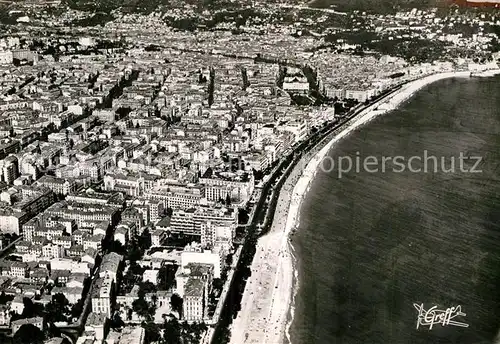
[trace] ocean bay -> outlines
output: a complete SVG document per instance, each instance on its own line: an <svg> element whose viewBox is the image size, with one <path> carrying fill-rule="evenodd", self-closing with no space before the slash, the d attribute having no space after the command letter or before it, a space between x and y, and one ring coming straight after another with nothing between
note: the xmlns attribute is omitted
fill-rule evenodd
<svg viewBox="0 0 500 344"><path fill-rule="evenodd" d="M411 101L400 108L373 121L334 146L329 156L355 156L357 151L362 156L422 156L425 150L438 157L456 157L462 152L467 156L481 156L483 160L481 165L482 173L395 173L389 170L385 173L351 172L339 179L336 170L328 173L319 172L304 203L300 217L300 228L293 238L299 269L299 290L295 300L295 316L291 329L292 343L491 343L499 329L500 297L496 291L500 285L500 186L498 175L500 118L500 84L498 78L461 80L457 79L440 81L419 92ZM418 314L412 303L425 303L426 309L435 305L441 309L461 305L466 316L459 320L469 324L468 328L436 325L430 332L427 328L416 329Z"/></svg>

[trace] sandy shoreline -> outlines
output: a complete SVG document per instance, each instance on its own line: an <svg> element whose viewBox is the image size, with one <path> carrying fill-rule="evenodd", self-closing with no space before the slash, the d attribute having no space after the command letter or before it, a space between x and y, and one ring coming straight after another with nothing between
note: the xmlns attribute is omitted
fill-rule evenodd
<svg viewBox="0 0 500 344"><path fill-rule="evenodd" d="M258 344L281 344L285 341L290 342L289 331L294 315L293 300L299 287L296 270L294 266L293 248L289 241L289 236L292 230L298 226L300 206L312 182L320 164L333 145L353 131L378 116L394 109L410 98L419 90L426 86L439 80L456 77L469 77L471 72L451 72L431 75L408 83L392 95L368 107L359 114L337 135L315 154L302 170L304 164L298 163L282 187L273 222L270 232L258 240L256 253L251 265L252 273L247 282L241 302L241 310L231 326L231 344L253 343Z"/></svg>

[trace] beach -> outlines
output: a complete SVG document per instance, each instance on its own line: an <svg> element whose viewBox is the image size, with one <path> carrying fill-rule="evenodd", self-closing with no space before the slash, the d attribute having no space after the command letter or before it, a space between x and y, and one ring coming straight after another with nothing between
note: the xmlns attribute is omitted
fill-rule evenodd
<svg viewBox="0 0 500 344"><path fill-rule="evenodd" d="M361 126L375 118L396 108L413 96L417 91L434 82L452 77L469 77L471 72L450 72L430 75L406 84L400 89L386 98L369 106L347 123L339 133L315 154L306 155L295 167L281 189L273 223L270 232L258 240L255 256L250 267L252 272L246 284L241 304L241 310L231 326L231 343L237 344L246 343L253 343L280 344L286 341L290 342L287 330L293 320L293 298L299 286L294 265L293 252L289 240L290 233L298 226L301 203L307 192L319 166L334 144ZM290 311L291 317L287 317Z"/></svg>

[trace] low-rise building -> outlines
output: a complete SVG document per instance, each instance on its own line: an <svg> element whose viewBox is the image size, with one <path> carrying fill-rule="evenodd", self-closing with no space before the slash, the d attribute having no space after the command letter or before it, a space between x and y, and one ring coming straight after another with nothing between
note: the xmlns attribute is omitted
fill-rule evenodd
<svg viewBox="0 0 500 344"><path fill-rule="evenodd" d="M123 259L123 256L118 254L114 252L104 255L99 271L99 276L101 277L110 276L113 282L116 283L117 276L120 265Z"/></svg>
<svg viewBox="0 0 500 344"><path fill-rule="evenodd" d="M70 179L65 179L46 175L37 180L37 184L45 187L49 189L56 194L63 195L67 195L76 191L77 186L75 181Z"/></svg>
<svg viewBox="0 0 500 344"><path fill-rule="evenodd" d="M32 325L39 328L42 332L44 328L43 323L43 318L41 317L35 317L33 318L29 318L12 321L11 324L12 333L14 334L18 331L21 326L26 325Z"/></svg>
<svg viewBox="0 0 500 344"><path fill-rule="evenodd" d="M108 319L104 313L99 313L91 312L88 316L85 325L85 332L93 333L96 340L100 342L104 340L106 336L107 325Z"/></svg>

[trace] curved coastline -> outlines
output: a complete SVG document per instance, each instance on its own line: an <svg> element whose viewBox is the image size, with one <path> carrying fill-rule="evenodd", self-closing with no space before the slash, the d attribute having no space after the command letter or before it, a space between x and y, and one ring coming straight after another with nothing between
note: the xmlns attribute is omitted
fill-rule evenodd
<svg viewBox="0 0 500 344"><path fill-rule="evenodd" d="M252 273L247 282L241 303L241 310L231 326L231 343L239 344L246 343L273 344L286 342L291 343L290 328L294 319L294 302L299 286L298 273L291 243L289 239L291 232L298 228L299 224L300 207L313 181L319 166L334 144L361 126L369 122L378 116L391 111L409 99L418 91L430 84L440 80L459 77L470 77L470 72L447 72L427 76L404 85L400 90L365 109L346 124L344 128L308 161L303 161L303 165L307 163L304 169L297 168L286 181L280 193L279 201L276 210L276 215L269 233L259 239L256 249L256 254L251 265Z"/></svg>

